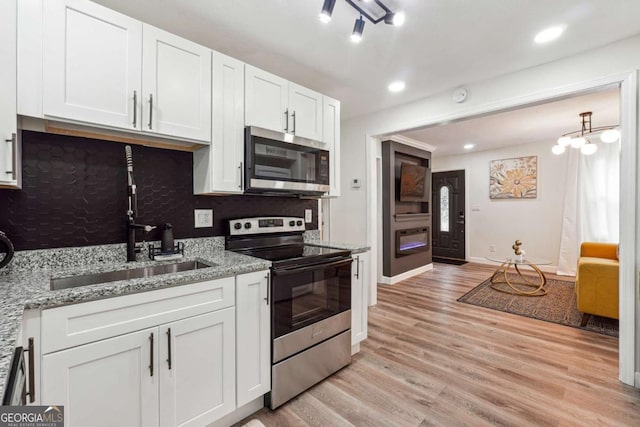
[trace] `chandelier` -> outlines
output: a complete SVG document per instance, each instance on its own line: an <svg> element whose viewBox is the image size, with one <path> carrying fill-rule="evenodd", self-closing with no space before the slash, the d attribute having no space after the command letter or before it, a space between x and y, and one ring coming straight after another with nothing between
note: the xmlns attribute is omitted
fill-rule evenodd
<svg viewBox="0 0 640 427"><path fill-rule="evenodd" d="M597 150L597 145L589 139L599 135L601 142L608 143L612 143L618 141L620 137L620 132L617 127L619 125L613 125L597 127L592 127L592 112L583 112L578 115L581 117L581 129L563 134L558 140L556 145L552 149L553 154L559 155L565 152L567 146L578 149L585 155L589 155L594 154Z"/></svg>
<svg viewBox="0 0 640 427"><path fill-rule="evenodd" d="M351 38L352 42L357 43L361 41L363 34L365 23L363 17L370 21L373 25L383 22L390 25L399 26L403 25L405 20L405 16L404 12L394 12L380 0L344 0L358 12L360 16L356 19ZM337 0L324 0L320 15L320 20L324 23L330 22L335 4Z"/></svg>

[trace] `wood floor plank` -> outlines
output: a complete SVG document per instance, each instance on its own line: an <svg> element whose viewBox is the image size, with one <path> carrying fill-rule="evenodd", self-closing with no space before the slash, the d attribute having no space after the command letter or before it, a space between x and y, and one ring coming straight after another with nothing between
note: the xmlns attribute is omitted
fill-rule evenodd
<svg viewBox="0 0 640 427"><path fill-rule="evenodd" d="M640 426L640 390L621 384L618 379L618 338L457 302L458 298L489 277L495 268L471 263L460 266L436 264L432 270L392 286L380 285L378 289L378 305L369 308L368 336L349 366L274 411L263 410L248 419L258 419L267 426L519 426Z"/></svg>

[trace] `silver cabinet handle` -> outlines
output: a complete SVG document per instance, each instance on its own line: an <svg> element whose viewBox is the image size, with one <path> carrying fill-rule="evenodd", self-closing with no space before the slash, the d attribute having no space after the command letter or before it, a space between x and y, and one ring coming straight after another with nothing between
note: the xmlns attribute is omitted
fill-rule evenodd
<svg viewBox="0 0 640 427"><path fill-rule="evenodd" d="M149 96L149 108L150 106L149 115L149 120L148 127L151 131L152 128L152 124L153 108L153 96L151 93Z"/></svg>
<svg viewBox="0 0 640 427"><path fill-rule="evenodd" d="M6 174L11 174L12 180L16 180L17 156L17 137L16 133L12 133L10 139L4 139L7 144L7 155L5 160L6 164L6 168L5 170Z"/></svg>
<svg viewBox="0 0 640 427"><path fill-rule="evenodd" d="M356 279L359 279L360 269L360 262L359 257L360 256L356 257Z"/></svg>
<svg viewBox="0 0 640 427"><path fill-rule="evenodd" d="M271 285L270 276L269 274L264 277L267 279L267 289L266 296L264 299L266 302L266 306L270 305L270 287Z"/></svg>
<svg viewBox="0 0 640 427"><path fill-rule="evenodd" d="M243 162L240 162L239 168L240 178L240 182L239 187L242 191L243 187Z"/></svg>
<svg viewBox="0 0 640 427"><path fill-rule="evenodd" d="M296 114L295 109L292 114L293 123L292 134L295 134L296 132Z"/></svg>
<svg viewBox="0 0 640 427"><path fill-rule="evenodd" d="M137 91L134 90L133 95L133 127L136 128L137 126Z"/></svg>
<svg viewBox="0 0 640 427"><path fill-rule="evenodd" d="M288 132L289 116L289 112L288 107L285 111L285 125L284 132L286 133Z"/></svg>

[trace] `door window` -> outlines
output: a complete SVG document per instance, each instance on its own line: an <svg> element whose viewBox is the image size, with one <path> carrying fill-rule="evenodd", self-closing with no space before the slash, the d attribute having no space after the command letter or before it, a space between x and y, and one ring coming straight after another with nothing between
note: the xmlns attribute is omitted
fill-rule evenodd
<svg viewBox="0 0 640 427"><path fill-rule="evenodd" d="M440 232L449 232L450 230L449 223L450 219L449 214L449 186L444 185L439 189L440 205Z"/></svg>

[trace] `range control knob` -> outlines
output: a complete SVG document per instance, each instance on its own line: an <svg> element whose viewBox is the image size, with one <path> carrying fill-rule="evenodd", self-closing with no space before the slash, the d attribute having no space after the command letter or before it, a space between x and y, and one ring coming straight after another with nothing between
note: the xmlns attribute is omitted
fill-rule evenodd
<svg viewBox="0 0 640 427"><path fill-rule="evenodd" d="M244 227L245 229L249 229L251 228L251 224L250 222L246 222L245 224L244 222Z"/></svg>
<svg viewBox="0 0 640 427"><path fill-rule="evenodd" d="M295 225L295 221L291 220L290 222L289 220L289 226L293 227Z"/></svg>
<svg viewBox="0 0 640 427"><path fill-rule="evenodd" d="M302 220L297 220L296 225L298 226L302 226L303 224Z"/></svg>
<svg viewBox="0 0 640 427"><path fill-rule="evenodd" d="M242 225L242 224L238 222L234 224L234 229L238 230L241 229Z"/></svg>

